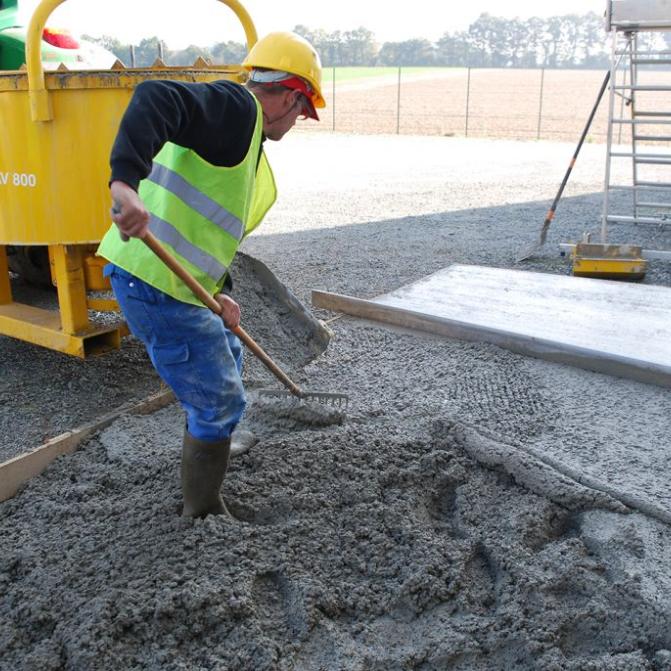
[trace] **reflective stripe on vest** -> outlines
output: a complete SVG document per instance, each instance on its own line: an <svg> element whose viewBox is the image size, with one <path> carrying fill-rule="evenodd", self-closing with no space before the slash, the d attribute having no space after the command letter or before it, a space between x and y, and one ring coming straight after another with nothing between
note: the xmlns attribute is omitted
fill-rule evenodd
<svg viewBox="0 0 671 671"><path fill-rule="evenodd" d="M208 220L240 241L244 233L244 227L243 222L188 182L181 175L154 161L152 170L147 179L171 192Z"/></svg>
<svg viewBox="0 0 671 671"><path fill-rule="evenodd" d="M203 250L190 243L176 228L169 223L153 214L150 217L149 227L151 231L161 242L165 242L172 246L175 251L203 272L215 282L219 281L227 271L227 267Z"/></svg>

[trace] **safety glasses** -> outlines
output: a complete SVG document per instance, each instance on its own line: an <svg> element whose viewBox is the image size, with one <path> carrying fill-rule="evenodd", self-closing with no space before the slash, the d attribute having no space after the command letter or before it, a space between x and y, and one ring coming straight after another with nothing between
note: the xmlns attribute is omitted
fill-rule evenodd
<svg viewBox="0 0 671 671"><path fill-rule="evenodd" d="M306 95L299 91L296 99L295 106L300 106L301 111L298 119L305 120L309 118L314 118L313 106L311 102Z"/></svg>

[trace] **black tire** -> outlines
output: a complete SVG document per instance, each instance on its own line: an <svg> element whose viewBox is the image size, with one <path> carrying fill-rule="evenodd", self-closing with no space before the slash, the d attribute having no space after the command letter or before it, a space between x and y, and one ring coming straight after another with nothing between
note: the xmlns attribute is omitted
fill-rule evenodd
<svg viewBox="0 0 671 671"><path fill-rule="evenodd" d="M48 251L48 246L12 246L8 248L8 261L9 269L21 277L28 283L35 286L46 288L54 288L52 283Z"/></svg>

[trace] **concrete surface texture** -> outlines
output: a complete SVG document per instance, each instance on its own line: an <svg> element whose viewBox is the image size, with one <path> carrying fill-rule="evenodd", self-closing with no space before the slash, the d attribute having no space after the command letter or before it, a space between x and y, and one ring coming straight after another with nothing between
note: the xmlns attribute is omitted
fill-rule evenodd
<svg viewBox="0 0 671 671"><path fill-rule="evenodd" d="M233 461L223 493L236 521L213 518L195 522L179 518L178 456L183 417L176 405L146 417L122 417L71 457L62 458L0 510L0 669L210 669L367 671L373 669L469 670L510 669L659 671L671 669L671 587L668 573L671 527L662 521L669 508L669 393L663 389L528 358L495 347L394 331L343 318L329 323L334 335L326 352L309 363L284 355L299 384L352 395L346 417L257 399L255 389L269 380L249 361L250 406L244 424L259 435L259 444ZM264 231L247 242L244 250L264 260L305 302L312 287L367 297L383 294L455 262L510 267L517 250L534 239L572 149L570 145L459 141L442 138L346 137L300 134L271 149L282 196ZM602 149L588 146L543 254L517 268L567 273L553 245L574 239L598 220ZM649 248L671 248L668 231L620 230L613 235ZM74 388L71 419L97 402ZM4 442L8 443L9 417L24 388L2 406ZM655 265L645 282L670 285L667 267ZM293 346L266 326L271 353ZM306 170L306 157L324 157L319 170ZM13 354L2 366L18 366L18 351L1 341ZM57 381L62 358L46 358ZM148 374L143 362L134 369L136 376Z"/></svg>

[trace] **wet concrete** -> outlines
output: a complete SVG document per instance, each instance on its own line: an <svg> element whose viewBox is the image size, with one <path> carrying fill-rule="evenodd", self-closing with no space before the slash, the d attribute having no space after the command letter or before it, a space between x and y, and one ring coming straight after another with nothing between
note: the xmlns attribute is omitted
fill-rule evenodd
<svg viewBox="0 0 671 671"><path fill-rule="evenodd" d="M51 438L95 419L112 409L138 401L161 390L163 385L151 366L142 343L131 337L126 338L120 351L82 361L68 356L0 336L0 349L2 364L0 379L0 463L38 446ZM279 283L261 261L239 253L232 268L235 298L244 308L244 328L289 375L320 354L328 346L329 332L286 287ZM13 277L14 300L57 310L56 292L28 285L18 277ZM248 358L244 377L248 385L270 386L278 382L258 360ZM110 313L104 314L90 312L91 320L119 319Z"/></svg>
<svg viewBox="0 0 671 671"><path fill-rule="evenodd" d="M505 435L543 434L548 411L564 422L561 385L532 385L517 356L497 349L388 332L343 320L336 323L334 345L304 371L327 384L348 384L354 395L343 424L287 423L274 406L254 400L245 424L259 433L260 443L233 461L223 494L236 522L213 519L193 522L179 518L178 449L182 415L174 405L147 417L123 417L72 457L61 459L16 498L0 507L2 550L2 668L293 669L660 669L671 644L671 606L667 570L671 527L630 510L613 497L575 482L522 450L516 451L493 439L491 425L498 420ZM484 358L491 369L488 420L476 421L447 403L468 367L475 375ZM568 370L562 385L585 372Z"/></svg>
<svg viewBox="0 0 671 671"><path fill-rule="evenodd" d="M223 494L237 521L179 519L179 443L184 417L175 405L147 417L124 416L71 456L60 459L0 510L0 669L197 669L370 671L395 669L660 671L671 669L670 525L628 503L623 491L663 510L669 501L667 448L670 436L668 391L523 357L494 347L385 330L346 318L329 323L334 334L327 350L308 365L291 365L298 384L351 394L345 421L314 421L315 415L296 416L255 397L257 374L249 366L250 407L244 424L259 433L258 445L233 460ZM304 299L312 287L371 297L449 263L450 259L505 265L523 241L507 234L514 221L525 221L528 237L540 225L547 202L505 206L506 198L523 198L532 188L530 181L504 195L507 154L496 178L492 158L483 171L454 168L450 175L418 171L415 192L388 176L371 182L368 202L362 185L352 184L337 229L325 225L337 207L331 198L303 186L303 220L281 202L266 235L249 241L249 251L264 258ZM577 217L598 216L598 199L579 195L564 205ZM401 218L358 225L358 206L366 217L387 208ZM549 254L524 267L564 273L561 263ZM447 212L451 197L462 206L478 192L483 210ZM453 178L465 182L452 194L439 190L436 182ZM466 184L475 172L492 176L488 188ZM349 150L370 158L366 138L352 141ZM553 191L536 162L537 192ZM284 193L297 196L301 185L297 179ZM516 158L541 149L523 144ZM665 269L649 278L668 285ZM304 138L305 149L329 139ZM577 184L595 190L596 176Z"/></svg>

